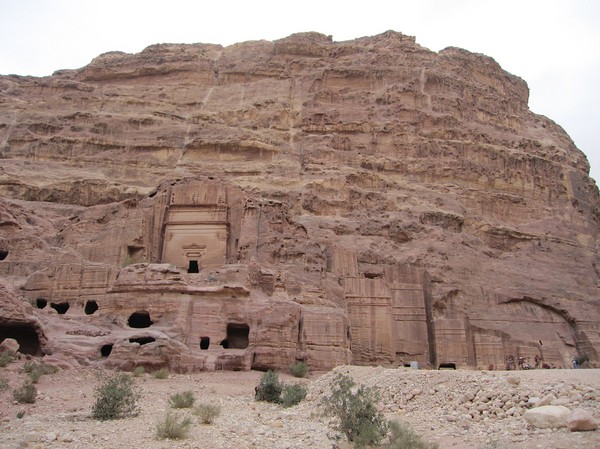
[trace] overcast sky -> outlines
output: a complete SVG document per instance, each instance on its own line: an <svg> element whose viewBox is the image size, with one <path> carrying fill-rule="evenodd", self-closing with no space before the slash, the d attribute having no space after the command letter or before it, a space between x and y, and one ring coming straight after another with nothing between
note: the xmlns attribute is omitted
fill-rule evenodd
<svg viewBox="0 0 600 449"><path fill-rule="evenodd" d="M316 31L332 36L337 42L394 30L414 36L420 45L435 51L452 45L493 57L506 70L525 79L530 89L530 110L550 117L566 130L591 163L591 176L600 181L600 0L389 0L342 0L263 1L237 0L186 1L120 0L0 0L0 74L46 76L59 69L83 67L101 53L116 50L132 53L156 43L212 43L226 45L247 40L278 39L296 32Z"/></svg>

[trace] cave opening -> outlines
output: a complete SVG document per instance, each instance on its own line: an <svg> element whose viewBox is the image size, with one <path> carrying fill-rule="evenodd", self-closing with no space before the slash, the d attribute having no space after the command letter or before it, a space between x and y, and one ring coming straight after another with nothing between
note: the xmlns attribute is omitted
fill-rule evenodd
<svg viewBox="0 0 600 449"><path fill-rule="evenodd" d="M148 311L143 310L141 311L137 311L131 314L128 319L128 323L129 327L134 328L147 328L151 326L154 322L150 319L150 315Z"/></svg>
<svg viewBox="0 0 600 449"><path fill-rule="evenodd" d="M447 362L445 363L440 363L438 368L439 370L444 369L451 369L456 370L456 365L455 363Z"/></svg>
<svg viewBox="0 0 600 449"><path fill-rule="evenodd" d="M103 358L104 357L108 357L111 353L113 348L113 344L105 344L100 348L100 352Z"/></svg>
<svg viewBox="0 0 600 449"><path fill-rule="evenodd" d="M227 326L227 335L226 339L221 342L222 347L226 349L246 349L249 344L249 327L247 324L243 324L229 323Z"/></svg>
<svg viewBox="0 0 600 449"><path fill-rule="evenodd" d="M141 345L143 345L157 341L156 340L156 339L152 337L132 337L134 338L130 338L129 341L131 343L138 343Z"/></svg>
<svg viewBox="0 0 600 449"><path fill-rule="evenodd" d="M19 343L19 348L18 352L29 355L41 355L42 353L38 335L33 325L25 323L6 323L0 322L0 342L7 338L11 338L15 340Z"/></svg>
<svg viewBox="0 0 600 449"><path fill-rule="evenodd" d="M9 253L9 251L7 250L0 250L0 261L6 259Z"/></svg>
<svg viewBox="0 0 600 449"><path fill-rule="evenodd" d="M98 309L98 305L96 301L94 300L88 300L90 301L86 301L84 311L86 315L91 315L95 313Z"/></svg>
<svg viewBox="0 0 600 449"><path fill-rule="evenodd" d="M39 309L44 309L47 305L48 301L44 298L37 298L36 301L36 307Z"/></svg>
<svg viewBox="0 0 600 449"><path fill-rule="evenodd" d="M194 273L192 274L199 273L199 264L197 260L190 260L189 263L188 269L188 273Z"/></svg>
<svg viewBox="0 0 600 449"><path fill-rule="evenodd" d="M200 344L199 342L200 348L201 350L205 350L209 349L210 343L210 338L208 337L200 337Z"/></svg>
<svg viewBox="0 0 600 449"><path fill-rule="evenodd" d="M50 307L54 309L59 314L64 314L68 311L69 307L69 303L65 301L63 302L57 303L51 302Z"/></svg>

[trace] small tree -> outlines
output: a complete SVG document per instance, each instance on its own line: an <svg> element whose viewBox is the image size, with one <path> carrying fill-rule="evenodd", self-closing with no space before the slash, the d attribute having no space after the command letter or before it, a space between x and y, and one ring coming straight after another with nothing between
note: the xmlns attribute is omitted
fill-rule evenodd
<svg viewBox="0 0 600 449"><path fill-rule="evenodd" d="M388 424L383 414L377 411L375 404L378 399L376 392L371 388L360 386L356 389L354 381L348 376L339 374L335 381L330 395L325 397L322 402L326 414L334 417L338 421L334 428L358 447L364 447L370 445L376 445L384 439L388 432Z"/></svg>
<svg viewBox="0 0 600 449"><path fill-rule="evenodd" d="M281 399L281 395L283 387L278 378L278 374L273 371L269 370L261 376L260 384L255 389L255 399L258 401L265 401L275 403L279 403Z"/></svg>
<svg viewBox="0 0 600 449"><path fill-rule="evenodd" d="M94 395L96 399L92 409L92 416L97 419L104 420L118 419L138 415L138 409L137 403L140 397L139 393L134 387L133 379L127 373L118 373L113 376L105 380L101 385L96 388Z"/></svg>

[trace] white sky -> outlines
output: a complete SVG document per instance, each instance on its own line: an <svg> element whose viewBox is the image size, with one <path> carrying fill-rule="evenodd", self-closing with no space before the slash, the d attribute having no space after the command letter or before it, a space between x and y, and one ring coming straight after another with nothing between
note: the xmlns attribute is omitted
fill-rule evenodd
<svg viewBox="0 0 600 449"><path fill-rule="evenodd" d="M493 57L506 70L525 79L530 89L530 110L550 117L566 130L591 163L591 176L600 181L600 1L596 0L360 0L297 0L293 2L266 0L169 0L0 0L0 74L47 76L58 69L83 67L101 53L116 50L132 53L156 43L212 43L226 45L247 40L278 39L296 32L315 31L330 35L337 41L378 34L390 29L414 36L419 44L435 51L452 45Z"/></svg>

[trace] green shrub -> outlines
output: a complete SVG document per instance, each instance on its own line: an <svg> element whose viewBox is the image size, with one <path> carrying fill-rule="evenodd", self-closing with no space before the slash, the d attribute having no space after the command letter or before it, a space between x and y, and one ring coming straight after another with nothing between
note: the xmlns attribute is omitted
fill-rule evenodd
<svg viewBox="0 0 600 449"><path fill-rule="evenodd" d="M355 382L348 376L339 374L333 385L331 394L323 399L322 404L327 414L336 418L337 423L334 428L357 447L364 447L370 445L377 445L384 439L388 432L388 425L383 414L377 411L375 404L378 399L376 392L371 388L360 386L355 389Z"/></svg>
<svg viewBox="0 0 600 449"><path fill-rule="evenodd" d="M13 391L13 396L15 400L19 403L35 403L37 395L37 389L29 380L25 380L21 386Z"/></svg>
<svg viewBox="0 0 600 449"><path fill-rule="evenodd" d="M438 444L425 442L415 431L406 425L393 421L389 423L389 428L390 434L388 443L384 445L385 449L438 449Z"/></svg>
<svg viewBox="0 0 600 449"><path fill-rule="evenodd" d="M184 439L187 435L191 424L191 420L188 416L180 419L175 415L168 412L163 419L156 424L156 437L159 439Z"/></svg>
<svg viewBox="0 0 600 449"><path fill-rule="evenodd" d="M127 373L118 373L107 379L95 389L94 395L96 399L92 409L92 415L95 419L102 420L120 419L127 417L138 415L138 408L137 404L140 397L139 393L134 386L133 379Z"/></svg>
<svg viewBox="0 0 600 449"><path fill-rule="evenodd" d="M208 404L200 404L194 408L194 414L199 417L200 421L205 424L210 424L220 415L221 409L220 405Z"/></svg>
<svg viewBox="0 0 600 449"><path fill-rule="evenodd" d="M269 370L261 376L260 384L255 389L255 399L258 401L263 401L275 403L279 403L281 399L281 395L283 387L282 383L279 380L276 372Z"/></svg>
<svg viewBox="0 0 600 449"><path fill-rule="evenodd" d="M25 410L19 410L21 411L17 412L16 417L18 419L22 419L25 415L26 414Z"/></svg>
<svg viewBox="0 0 600 449"><path fill-rule="evenodd" d="M144 375L145 373L145 368L142 366L137 366L133 371L132 373L134 377L140 377Z"/></svg>
<svg viewBox="0 0 600 449"><path fill-rule="evenodd" d="M16 358L16 354L12 352L8 351L7 351L0 353L0 367L4 368L14 361Z"/></svg>
<svg viewBox="0 0 600 449"><path fill-rule="evenodd" d="M301 361L295 363L291 366L290 371L292 375L299 378L303 378L307 376L309 371L308 366L307 364Z"/></svg>
<svg viewBox="0 0 600 449"><path fill-rule="evenodd" d="M287 385L284 385L282 391L280 402L285 407L290 407L298 404L306 397L307 391L305 387L301 385L295 384L291 384Z"/></svg>
<svg viewBox="0 0 600 449"><path fill-rule="evenodd" d="M167 379L169 375L169 372L167 368L162 368L158 370L153 372L153 377L157 379Z"/></svg>
<svg viewBox="0 0 600 449"><path fill-rule="evenodd" d="M9 388L9 384L8 379L7 379L4 377L0 377L0 392L4 392L5 391Z"/></svg>
<svg viewBox="0 0 600 449"><path fill-rule="evenodd" d="M194 393L189 390L183 392L174 394L170 396L170 403L171 407L176 408L188 408L192 407L195 401Z"/></svg>

